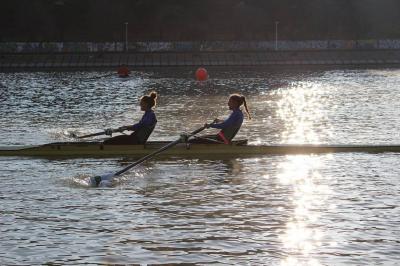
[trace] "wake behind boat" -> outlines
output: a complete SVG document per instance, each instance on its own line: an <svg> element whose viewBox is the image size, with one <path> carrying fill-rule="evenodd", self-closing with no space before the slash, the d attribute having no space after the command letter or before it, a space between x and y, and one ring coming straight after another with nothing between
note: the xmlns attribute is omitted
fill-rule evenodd
<svg viewBox="0 0 400 266"><path fill-rule="evenodd" d="M161 156L196 157L201 157L214 156L226 158L272 154L309 154L351 152L380 153L385 152L400 152L400 145L397 144L393 145L364 145L360 144L354 145L336 145L314 144L286 144L258 145L248 144L246 140L237 140L229 144L208 144L186 143L180 143L163 152ZM102 142L59 142L33 146L12 146L0 147L0 156L26 156L51 158L62 157L116 157L120 156L141 157L146 155L164 146L170 142L166 141L150 141L145 144L137 145L106 145Z"/></svg>

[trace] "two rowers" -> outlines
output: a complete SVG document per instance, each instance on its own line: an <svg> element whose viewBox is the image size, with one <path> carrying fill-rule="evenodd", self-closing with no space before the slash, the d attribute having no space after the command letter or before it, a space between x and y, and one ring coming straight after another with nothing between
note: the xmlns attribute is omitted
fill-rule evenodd
<svg viewBox="0 0 400 266"><path fill-rule="evenodd" d="M189 140L189 143L213 143L230 144L232 140L238 132L244 120L244 116L240 107L243 105L248 118L251 119L245 97L239 94L233 94L229 96L228 107L232 112L227 119L224 120L216 119L211 123L203 125L207 128L221 129L218 134L199 136ZM104 141L104 144L109 145L124 145L145 144L155 127L157 122L156 116L152 108L156 106L157 95L156 91L151 93L140 98L140 108L144 113L139 122L131 126L121 127L118 129L121 133L126 130L133 131L130 135L121 135L110 138ZM112 130L106 130L106 134L111 135Z"/></svg>

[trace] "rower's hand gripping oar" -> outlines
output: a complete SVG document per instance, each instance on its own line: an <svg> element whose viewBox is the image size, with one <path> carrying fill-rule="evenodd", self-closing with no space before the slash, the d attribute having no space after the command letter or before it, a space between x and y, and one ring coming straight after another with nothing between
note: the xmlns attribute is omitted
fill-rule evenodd
<svg viewBox="0 0 400 266"><path fill-rule="evenodd" d="M103 131L86 135L80 136L78 136L74 133L71 134L71 137L79 139L92 137L102 135L107 135L112 136L112 133L120 132L124 132L122 131L129 129L129 126L125 126L115 129L107 129Z"/></svg>
<svg viewBox="0 0 400 266"><path fill-rule="evenodd" d="M138 160L119 171L114 173L96 176L90 178L89 185L94 187L98 187L102 182L107 183L111 182L113 178L121 175L129 170L134 167L149 159L166 150L178 144L178 143L185 142L191 137L195 135L200 132L206 128L205 126L202 127L188 134L182 134L179 139L176 140L147 155Z"/></svg>

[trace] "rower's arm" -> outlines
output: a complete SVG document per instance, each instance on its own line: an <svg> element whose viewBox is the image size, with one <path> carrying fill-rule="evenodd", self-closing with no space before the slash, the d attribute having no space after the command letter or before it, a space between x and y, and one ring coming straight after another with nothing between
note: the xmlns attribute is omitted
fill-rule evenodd
<svg viewBox="0 0 400 266"><path fill-rule="evenodd" d="M133 131L133 126L123 126L118 128L119 130L119 131L123 132L121 131L129 130Z"/></svg>
<svg viewBox="0 0 400 266"><path fill-rule="evenodd" d="M152 112L148 112L150 113L146 113L138 123L134 124L131 128L131 130L135 131L145 126L149 126L154 125L157 121L154 113Z"/></svg>
<svg viewBox="0 0 400 266"><path fill-rule="evenodd" d="M230 126L234 125L238 119L238 117L236 113L232 113L225 121L219 123L211 124L210 125L211 128L223 129Z"/></svg>

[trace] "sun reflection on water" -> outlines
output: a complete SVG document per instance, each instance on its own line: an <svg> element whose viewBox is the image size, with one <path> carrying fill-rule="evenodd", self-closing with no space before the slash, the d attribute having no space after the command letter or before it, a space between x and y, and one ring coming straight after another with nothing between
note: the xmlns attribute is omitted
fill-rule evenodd
<svg viewBox="0 0 400 266"><path fill-rule="evenodd" d="M290 155L279 166L279 173L277 177L281 185L286 186L292 191L289 200L293 208L290 212L290 217L287 221L284 233L280 237L284 251L287 257L281 261L281 265L321 265L318 259L313 256L324 239L324 233L320 226L321 216L325 210L332 207L328 204L328 198L331 193L330 188L323 184L323 178L319 171L322 163L321 156L313 155ZM285 125L281 137L282 143L320 143L333 133L329 125L329 113L325 105L327 99L325 93L329 88L322 87L322 84L303 82L296 85L292 88L279 91L281 98L278 102L277 113Z"/></svg>
<svg viewBox="0 0 400 266"><path fill-rule="evenodd" d="M334 88L319 83L311 82L302 82L294 85L292 88L280 90L276 93L281 94L277 104L277 114L281 119L283 121L285 130L281 133L281 139L283 143L321 143L322 139L332 136L333 132L330 125L329 118L329 113L330 111L327 105L329 95L328 91L334 89Z"/></svg>
<svg viewBox="0 0 400 266"><path fill-rule="evenodd" d="M320 265L318 261L312 257L313 252L320 246L325 234L318 226L321 214L325 210L330 207L327 200L331 192L328 186L321 184L322 178L318 170L321 165L321 161L320 156L304 155L296 155L294 156L287 156L287 160L279 165L279 170L278 179L281 184L285 186L289 186L292 191L292 196L288 199L292 202L293 209L291 212L291 216L287 222L285 232L280 236L285 252L288 256L282 263L282 265L310 265Z"/></svg>

